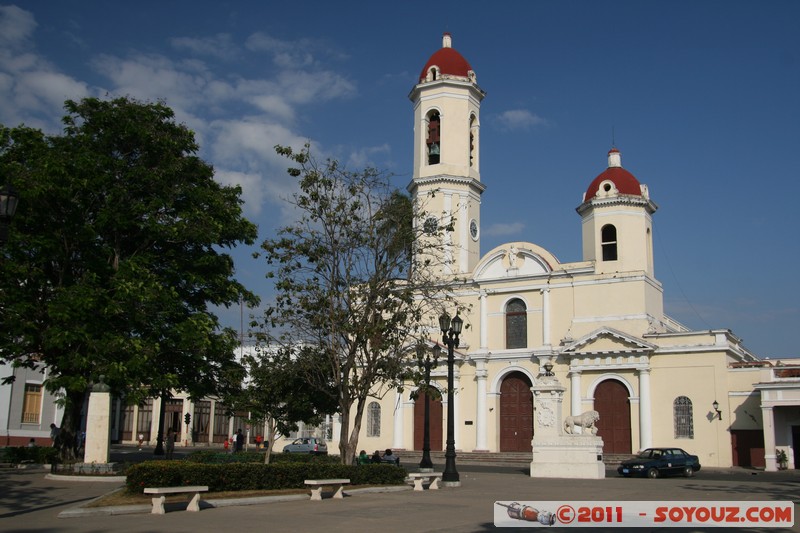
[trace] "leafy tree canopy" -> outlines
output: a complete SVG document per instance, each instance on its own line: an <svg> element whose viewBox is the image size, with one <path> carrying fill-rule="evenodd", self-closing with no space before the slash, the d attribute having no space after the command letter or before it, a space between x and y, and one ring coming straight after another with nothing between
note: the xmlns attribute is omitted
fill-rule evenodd
<svg viewBox="0 0 800 533"><path fill-rule="evenodd" d="M309 387L304 377L304 368L325 363L314 359L317 353L302 346L282 346L272 345L267 347L257 346L242 355L242 370L239 376L241 385L222 395L222 400L231 412L248 411L251 422L261 428L264 422L266 427L267 450L264 461L269 462L276 438L298 430L300 421L312 426L322 424L325 415L336 413L338 407L333 390L322 391Z"/></svg>
<svg viewBox="0 0 800 533"><path fill-rule="evenodd" d="M262 245L269 268L268 277L275 280L276 300L267 313L268 326L284 332L280 344L301 345L316 353L315 361L323 362L303 368L307 380L319 390L333 392L342 418L340 453L344 462L349 462L355 454L363 412L369 397L379 397L402 381L408 372L408 347L413 351L418 339L428 336L421 322L448 302L448 285L433 275L438 270L429 262L442 254L428 253L442 241L422 232L425 213L406 195L391 187L388 175L371 168L351 173L332 159L320 164L311 155L308 144L300 152L280 146L275 149L294 163L288 172L299 179L299 190L292 202L298 215L296 222L281 229L276 238L266 240ZM417 264L417 258L426 258L424 264ZM453 225L441 224L442 232Z"/></svg>
<svg viewBox="0 0 800 533"><path fill-rule="evenodd" d="M66 391L65 431L74 431L78 411L86 388L104 374L106 383L133 402L177 387L197 397L214 391L220 375L235 363L236 332L222 329L208 306L245 302L256 305L258 298L234 279L233 259L222 250L256 241L257 227L241 215L241 189L216 183L213 168L196 155L198 148L191 130L175 122L172 110L162 103L143 103L125 97L106 101L90 97L79 102L67 101L63 135L49 136L25 126L9 128L0 125L0 177L17 189L21 197L6 246L0 250L0 358L17 366L48 367L47 389Z"/></svg>

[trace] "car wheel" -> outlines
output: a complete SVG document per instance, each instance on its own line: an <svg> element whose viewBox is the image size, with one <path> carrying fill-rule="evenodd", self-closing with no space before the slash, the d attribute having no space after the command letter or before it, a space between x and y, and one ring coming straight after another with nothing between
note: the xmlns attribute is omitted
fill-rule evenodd
<svg viewBox="0 0 800 533"><path fill-rule="evenodd" d="M655 468L650 468L647 472L647 476L652 479L658 478L659 476L659 471Z"/></svg>
<svg viewBox="0 0 800 533"><path fill-rule="evenodd" d="M691 477L694 475L694 471L692 467L690 466L685 466L683 470L683 473L684 477Z"/></svg>

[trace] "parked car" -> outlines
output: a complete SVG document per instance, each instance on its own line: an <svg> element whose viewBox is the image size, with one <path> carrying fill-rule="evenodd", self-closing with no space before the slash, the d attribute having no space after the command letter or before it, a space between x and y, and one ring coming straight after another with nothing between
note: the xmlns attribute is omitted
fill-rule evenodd
<svg viewBox="0 0 800 533"><path fill-rule="evenodd" d="M326 442L322 439L311 437L306 437L304 438L297 438L291 443L284 446L283 451L285 453L307 453L321 455L326 455L328 452Z"/></svg>
<svg viewBox="0 0 800 533"><path fill-rule="evenodd" d="M652 478L668 475L682 475L690 477L701 468L699 459L696 455L692 455L679 448L649 448L640 452L635 458L623 461L617 470L619 474L626 477L635 476L645 476Z"/></svg>

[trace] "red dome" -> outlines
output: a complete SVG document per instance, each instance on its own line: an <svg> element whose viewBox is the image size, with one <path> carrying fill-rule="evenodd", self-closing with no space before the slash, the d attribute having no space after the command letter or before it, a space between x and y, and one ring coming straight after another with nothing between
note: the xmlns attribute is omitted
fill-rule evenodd
<svg viewBox="0 0 800 533"><path fill-rule="evenodd" d="M619 194L628 195L642 196L641 186L639 181L629 172L620 166L619 159L619 151L613 148L609 153L609 167L592 181L586 192L584 200L586 202L591 200L596 196L601 185L604 181L609 181L613 183Z"/></svg>
<svg viewBox="0 0 800 533"><path fill-rule="evenodd" d="M422 83L427 77L428 69L432 66L437 66L440 70L440 74L464 77L468 77L468 73L472 68L465 58L457 51L449 46L450 34L445 33L444 46L433 54L427 62L422 70L419 78Z"/></svg>

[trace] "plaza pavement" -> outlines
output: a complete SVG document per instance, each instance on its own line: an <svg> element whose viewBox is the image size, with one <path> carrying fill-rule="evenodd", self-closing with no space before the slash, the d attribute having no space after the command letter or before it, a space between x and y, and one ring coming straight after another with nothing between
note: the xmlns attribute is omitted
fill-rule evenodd
<svg viewBox="0 0 800 533"><path fill-rule="evenodd" d="M800 501L800 471L766 472L737 469L704 469L694 478L630 479L617 477L610 464L606 480L532 479L525 468L472 465L458 465L462 487L420 492L408 489L385 492L352 491L342 500L327 498L320 502L309 501L307 497L278 501L268 498L250 500L250 504L203 508L199 513L186 512L181 504L167 505L167 515L149 515L149 505L123 508L82 508L88 502L121 486L119 482L48 480L46 469L0 469L0 532L167 532L171 533L230 532L373 532L479 532L493 529L494 501L611 501L666 500L682 502L713 501ZM704 531L700 528L666 530L675 532ZM768 531L800 531L800 525L790 529L772 529ZM759 531L755 529L733 528L727 531ZM613 530L619 532L634 531L626 528ZM502 528L511 532L517 528Z"/></svg>

